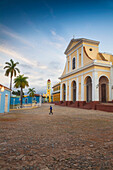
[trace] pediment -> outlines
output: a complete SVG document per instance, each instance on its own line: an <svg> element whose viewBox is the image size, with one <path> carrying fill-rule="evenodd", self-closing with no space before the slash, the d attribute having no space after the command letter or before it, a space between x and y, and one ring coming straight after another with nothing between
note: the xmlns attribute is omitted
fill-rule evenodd
<svg viewBox="0 0 113 170"><path fill-rule="evenodd" d="M95 45L93 44L99 45L100 42L98 41L88 39L84 38L79 38L77 39L72 39L66 49L64 53L64 54L68 54L69 52L75 48L80 44L84 42L87 43L89 43Z"/></svg>
<svg viewBox="0 0 113 170"><path fill-rule="evenodd" d="M71 50L76 44L77 46L77 43L81 40L72 39L66 49L64 53L67 54L69 50Z"/></svg>

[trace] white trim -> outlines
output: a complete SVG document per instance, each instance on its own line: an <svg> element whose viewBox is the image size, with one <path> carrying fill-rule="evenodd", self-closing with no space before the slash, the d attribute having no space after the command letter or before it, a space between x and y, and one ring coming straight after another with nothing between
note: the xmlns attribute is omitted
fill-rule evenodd
<svg viewBox="0 0 113 170"><path fill-rule="evenodd" d="M107 70L97 69L93 69L88 71L87 71L83 73L75 75L70 78L66 78L65 80L61 80L61 82L66 82L64 81L71 80L72 79L83 75L94 71L99 72L99 71L104 72L108 72L109 73L111 72ZM87 76L87 75L86 74L86 76ZM89 76L90 76L90 75L89 74Z"/></svg>
<svg viewBox="0 0 113 170"><path fill-rule="evenodd" d="M78 78L77 76L76 83L76 101L78 101L78 96L79 98L78 94L79 96L79 85Z"/></svg>
<svg viewBox="0 0 113 170"><path fill-rule="evenodd" d="M88 40L89 39L81 38L81 39L75 39L78 40L76 41L77 42L77 41L80 41L76 44L72 48L68 49L70 44L71 45L72 39L69 44L64 53L66 54L69 53L73 48L76 48L79 44L81 44L81 43L84 44L85 41L86 43L91 43L91 44L93 43L93 44L99 45L100 42L99 41L94 41L94 40ZM75 41L74 41L75 42Z"/></svg>
<svg viewBox="0 0 113 170"><path fill-rule="evenodd" d="M68 55L66 58L66 75L68 72Z"/></svg>
<svg viewBox="0 0 113 170"><path fill-rule="evenodd" d="M62 101L62 87L63 83L61 83L60 86L60 101Z"/></svg>
<svg viewBox="0 0 113 170"><path fill-rule="evenodd" d="M67 80L65 84L66 86L66 102L67 100L67 89L68 91L67 86Z"/></svg>
<svg viewBox="0 0 113 170"><path fill-rule="evenodd" d="M69 80L69 101L71 101L71 80Z"/></svg>
<svg viewBox="0 0 113 170"><path fill-rule="evenodd" d="M110 80L107 75L103 74L99 76L98 80L99 82L99 79L103 76L107 77L109 81L110 84Z"/></svg>
<svg viewBox="0 0 113 170"><path fill-rule="evenodd" d="M92 66L96 66L94 65L98 66L97 65L105 67L111 67L111 61L110 64L99 63L95 61L97 60L93 60L93 62L89 64L77 69L72 71L72 72L66 74L58 78L61 79L62 79L75 73L82 71L87 68L91 67ZM101 70L100 68L99 70ZM108 72L110 72L109 70ZM106 71L107 71L107 70L106 69Z"/></svg>
<svg viewBox="0 0 113 170"><path fill-rule="evenodd" d="M111 97L110 95L112 101L113 99L113 88L112 90L113 82L113 65L110 70L110 75L111 85L110 89L111 87Z"/></svg>
<svg viewBox="0 0 113 170"><path fill-rule="evenodd" d="M92 76L88 74L88 76L87 74L84 78L84 82L86 78L89 77L92 79ZM92 72L93 72L93 71L92 70Z"/></svg>
<svg viewBox="0 0 113 170"><path fill-rule="evenodd" d="M99 84L98 77L98 72L95 72L94 70L92 77L92 101L99 101L99 88L97 88L98 82Z"/></svg>
<svg viewBox="0 0 113 170"><path fill-rule="evenodd" d="M79 66L79 58L78 49L77 51L77 70Z"/></svg>
<svg viewBox="0 0 113 170"><path fill-rule="evenodd" d="M81 48L81 65L83 68L83 45Z"/></svg>
<svg viewBox="0 0 113 170"><path fill-rule="evenodd" d="M83 43L83 46L87 46L91 47L98 48L98 47L92 45L88 45Z"/></svg>
<svg viewBox="0 0 113 170"><path fill-rule="evenodd" d="M79 47L74 50L70 53L67 55L70 55L80 48L81 47L84 45L80 45ZM67 53L68 53L68 52L67 51Z"/></svg>
<svg viewBox="0 0 113 170"><path fill-rule="evenodd" d="M72 64L71 59L71 54L69 57L69 63L70 61L69 66L69 72L71 72L71 62Z"/></svg>
<svg viewBox="0 0 113 170"><path fill-rule="evenodd" d="M81 77L81 101L84 101L84 83L83 74Z"/></svg>
<svg viewBox="0 0 113 170"><path fill-rule="evenodd" d="M58 93L61 91L59 90L51 92L54 93L52 94Z"/></svg>

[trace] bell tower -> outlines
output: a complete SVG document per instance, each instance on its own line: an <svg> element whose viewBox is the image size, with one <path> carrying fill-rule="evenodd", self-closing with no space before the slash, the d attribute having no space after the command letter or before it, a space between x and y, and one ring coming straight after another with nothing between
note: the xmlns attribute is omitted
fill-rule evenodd
<svg viewBox="0 0 113 170"><path fill-rule="evenodd" d="M49 78L47 81L47 91L46 95L47 93L47 98L50 103L51 101L51 80Z"/></svg>

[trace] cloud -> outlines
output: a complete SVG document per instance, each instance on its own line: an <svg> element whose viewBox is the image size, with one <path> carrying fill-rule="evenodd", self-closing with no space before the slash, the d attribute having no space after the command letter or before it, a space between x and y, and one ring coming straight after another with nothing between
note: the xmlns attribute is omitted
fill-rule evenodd
<svg viewBox="0 0 113 170"><path fill-rule="evenodd" d="M22 68L31 69L33 68L29 65L27 64L21 64L20 65Z"/></svg>
<svg viewBox="0 0 113 170"><path fill-rule="evenodd" d="M18 60L22 60L21 61L29 64L30 65L36 66L35 62L34 64L33 61L31 61L27 59L22 55L13 50L6 48L2 46L0 46L0 52L7 54L7 55L12 57Z"/></svg>
<svg viewBox="0 0 113 170"><path fill-rule="evenodd" d="M60 68L60 62L56 61L51 61L49 64L49 65L51 68L56 70Z"/></svg>
<svg viewBox="0 0 113 170"><path fill-rule="evenodd" d="M51 29L51 34L54 36L56 36L56 32L52 30Z"/></svg>
<svg viewBox="0 0 113 170"><path fill-rule="evenodd" d="M45 2L47 1L43 1L44 5L46 6L50 13L53 18L55 18L54 11L53 13L53 8L47 3Z"/></svg>
<svg viewBox="0 0 113 170"><path fill-rule="evenodd" d="M53 30L52 30L50 31L55 40L60 41L64 41L62 42L66 43L65 39L63 39L65 38L59 35Z"/></svg>
<svg viewBox="0 0 113 170"><path fill-rule="evenodd" d="M30 75L32 73L30 72L25 72L24 74Z"/></svg>
<svg viewBox="0 0 113 170"><path fill-rule="evenodd" d="M3 73L4 72L3 68L0 68L0 73Z"/></svg>
<svg viewBox="0 0 113 170"><path fill-rule="evenodd" d="M27 63L28 64L23 64L19 65L21 66L28 69L28 68L31 69L33 67L39 68L43 70L47 69L47 66L46 65L42 65L36 61L28 59L22 55L11 49L9 49L3 46L0 46L0 52L7 54L7 55L12 57L18 60L19 60L23 63Z"/></svg>
<svg viewBox="0 0 113 170"><path fill-rule="evenodd" d="M13 32L9 30L9 28L1 24L0 23L0 28L3 34L4 32L5 35L9 35L8 36L17 40L24 44L33 48L35 47L32 43L25 39L21 36L16 33Z"/></svg>

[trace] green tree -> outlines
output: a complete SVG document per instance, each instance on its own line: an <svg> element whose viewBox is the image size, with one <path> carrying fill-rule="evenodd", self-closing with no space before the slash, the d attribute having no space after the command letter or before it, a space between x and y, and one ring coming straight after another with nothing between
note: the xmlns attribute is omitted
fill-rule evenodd
<svg viewBox="0 0 113 170"><path fill-rule="evenodd" d="M13 76L16 77L18 71L19 74L20 72L20 70L16 67L18 63L19 65L19 62L14 63L14 62L11 58L10 62L5 62L6 66L3 68L6 69L5 76L9 76L10 74L10 90L12 90L12 78Z"/></svg>
<svg viewBox="0 0 113 170"><path fill-rule="evenodd" d="M36 92L35 89L36 88L29 88L28 91L29 96L33 98L34 97Z"/></svg>
<svg viewBox="0 0 113 170"><path fill-rule="evenodd" d="M12 94L18 96L20 96L21 93L20 90L16 90L18 91L12 91ZM23 97L24 96L24 92L22 92Z"/></svg>
<svg viewBox="0 0 113 170"><path fill-rule="evenodd" d="M23 95L22 94L23 88L28 87L29 86L28 81L27 82L28 77L24 77L24 75L21 75L17 76L14 80L14 85L15 83L14 87L17 88L21 88L21 109L22 107L22 101Z"/></svg>

